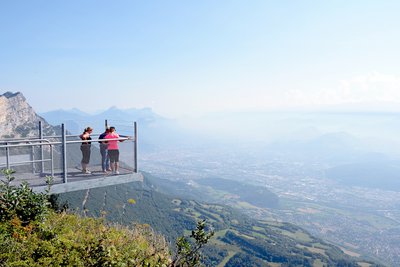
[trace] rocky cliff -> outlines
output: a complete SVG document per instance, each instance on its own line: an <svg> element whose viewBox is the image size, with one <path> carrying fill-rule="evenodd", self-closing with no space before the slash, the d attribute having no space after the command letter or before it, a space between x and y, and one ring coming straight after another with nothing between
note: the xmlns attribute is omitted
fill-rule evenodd
<svg viewBox="0 0 400 267"><path fill-rule="evenodd" d="M38 129L39 121L42 121L43 129L45 135L54 135L58 131L58 127L54 127L48 124L43 118L36 114L32 107L27 102L22 93L18 92L16 93L6 92L0 96L0 138L8 138L31 137L37 137L39 133Z"/></svg>

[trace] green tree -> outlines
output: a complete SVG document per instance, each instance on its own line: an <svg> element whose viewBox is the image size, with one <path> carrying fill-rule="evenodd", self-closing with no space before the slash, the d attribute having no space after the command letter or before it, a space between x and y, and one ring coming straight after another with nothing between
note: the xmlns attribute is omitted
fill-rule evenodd
<svg viewBox="0 0 400 267"><path fill-rule="evenodd" d="M214 234L212 230L208 232L205 230L206 226L206 221L202 220L197 222L196 229L192 231L190 237L194 239L194 243L189 241L186 237L182 237L178 238L176 245L177 251L175 258L171 264L171 267L185 267L204 266L201 262L201 255L200 250L209 240Z"/></svg>

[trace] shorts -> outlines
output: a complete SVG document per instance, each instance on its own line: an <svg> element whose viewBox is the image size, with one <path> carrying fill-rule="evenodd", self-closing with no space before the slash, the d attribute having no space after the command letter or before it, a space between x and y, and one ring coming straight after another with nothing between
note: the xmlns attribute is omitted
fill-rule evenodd
<svg viewBox="0 0 400 267"><path fill-rule="evenodd" d="M108 150L108 154L110 159L110 163L115 163L119 162L119 150Z"/></svg>
<svg viewBox="0 0 400 267"><path fill-rule="evenodd" d="M91 146L92 145L86 144L82 144L80 148L82 152L82 158L81 163L84 164L88 164L90 160Z"/></svg>

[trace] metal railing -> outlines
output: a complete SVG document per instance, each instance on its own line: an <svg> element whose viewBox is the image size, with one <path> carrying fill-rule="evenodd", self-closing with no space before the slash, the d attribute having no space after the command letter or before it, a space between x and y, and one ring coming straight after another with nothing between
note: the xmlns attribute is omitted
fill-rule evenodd
<svg viewBox="0 0 400 267"><path fill-rule="evenodd" d="M0 152L5 150L5 163L0 163L0 168L11 168L15 166L23 166L30 165L33 174L37 173L37 164L40 164L40 173L42 174L46 172L45 163L50 163L49 170L48 170L53 178L55 174L55 164L54 159L55 153L59 154L61 162L62 178L63 183L68 183L68 168L67 153L69 145L85 143L89 141L78 139L80 135L67 135L65 125L61 124L61 135L49 136L44 136L43 133L42 123L39 121L39 133L38 137L22 138L14 138L16 139L9 138L0 140ZM124 135L119 138L107 139L107 141L124 141L129 140L133 142L133 158L130 166L133 166L133 172L138 173L137 156L137 125L134 121L133 128L133 136ZM29 154L30 160L14 161L11 160L10 149L23 149L25 148L30 148L30 153ZM89 142L104 142L106 139L93 139ZM39 153L35 153L35 148L39 147ZM55 148L56 146L61 146L58 152ZM46 147L47 147L48 157L45 156Z"/></svg>
<svg viewBox="0 0 400 267"><path fill-rule="evenodd" d="M32 173L36 173L35 163L41 163L41 172L44 173L44 162L50 162L51 164L50 173L51 171L51 176L54 176L54 151L53 147L55 143L53 143L46 139L32 139L26 140L21 139L17 140L9 140L4 142L0 139L0 144L5 143L4 145L0 145L0 149L5 149L6 153L5 158L6 156L6 164L0 164L0 167L5 167L9 169L13 166L17 166L29 164L32 164ZM10 157L10 148L22 148L25 147L31 147L30 160L26 161L12 162L11 164ZM49 146L50 154L50 159L45 159L43 155L37 160L35 159L34 146L40 146L42 152L43 146Z"/></svg>

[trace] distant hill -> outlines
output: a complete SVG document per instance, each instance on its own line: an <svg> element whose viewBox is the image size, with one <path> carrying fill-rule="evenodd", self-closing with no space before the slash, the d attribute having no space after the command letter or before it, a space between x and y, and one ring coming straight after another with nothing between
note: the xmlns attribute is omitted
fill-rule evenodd
<svg viewBox="0 0 400 267"><path fill-rule="evenodd" d="M86 126L82 128L79 122L84 121L87 116L89 116L89 114L88 114L76 109L70 110L65 110L59 109L61 110L56 110L44 113L40 115L45 118L50 124L59 126L61 123L65 123L67 130L71 133L76 134L80 134L81 132Z"/></svg>
<svg viewBox="0 0 400 267"><path fill-rule="evenodd" d="M216 230L216 236L205 249L207 266L246 266L251 263L251 266L266 266L271 263L286 266L357 266L356 261L343 253L340 249L312 236L302 229L291 224L279 222L257 221L246 216L234 209L227 206L216 204L210 204L185 198L173 197L157 191L159 178L149 177L145 174L145 183L132 183L83 191L66 193L58 196L58 202L63 203L68 203L70 209L84 211L97 217L104 213L107 220L128 224L135 221L149 225L166 236L173 245L177 237L184 234L188 235L191 229L195 229L195 220L204 219ZM137 202L131 205L128 199L133 199Z"/></svg>
<svg viewBox="0 0 400 267"><path fill-rule="evenodd" d="M65 122L67 128L73 133L80 133L88 124L99 132L104 131L105 120L109 120L109 123L126 124L131 123L135 121L141 124L145 124L165 122L167 120L156 114L149 108L137 109L127 109L123 110L116 107L112 107L97 114L90 114L77 109L63 110L63 109L45 112L40 114L49 122L54 125L58 125Z"/></svg>
<svg viewBox="0 0 400 267"><path fill-rule="evenodd" d="M354 136L345 132L331 132L333 133L322 134L307 140L287 140L277 141L265 146L265 151L281 154L285 154L290 158L296 158L303 161L321 161L333 164L338 164L346 162L352 162L356 161L366 153L367 153L363 146L362 142Z"/></svg>
<svg viewBox="0 0 400 267"><path fill-rule="evenodd" d="M347 164L336 166L327 170L325 175L329 178L337 181L342 184L353 186L358 186L383 189L388 190L400 191L400 162L396 162L380 161L379 160L372 162L363 162L351 164Z"/></svg>
<svg viewBox="0 0 400 267"><path fill-rule="evenodd" d="M116 107L110 107L109 109L95 114L87 114L77 109L69 110L58 110L41 113L41 115L53 125L59 125L64 122L67 129L74 134L80 134L86 126L91 126L96 134L104 131L105 125L105 120L107 120L109 126L115 126L118 133L126 135L133 135L133 122L137 122L140 141L139 149L142 151L151 151L160 147L164 147L178 146L189 143L195 139L189 137L186 131L180 127L176 121L165 118L153 112L152 108L147 108L137 109L133 108L129 109L120 109Z"/></svg>

